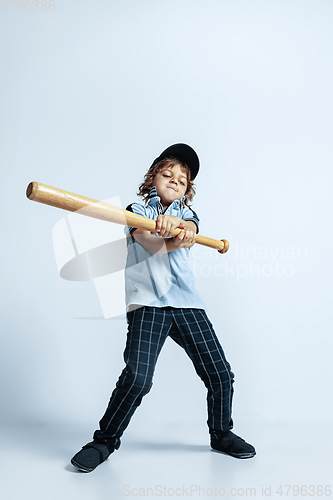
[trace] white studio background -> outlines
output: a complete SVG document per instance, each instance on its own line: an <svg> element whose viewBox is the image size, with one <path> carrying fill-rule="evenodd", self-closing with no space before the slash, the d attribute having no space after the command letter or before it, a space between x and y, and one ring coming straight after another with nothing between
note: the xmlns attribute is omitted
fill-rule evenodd
<svg viewBox="0 0 333 500"><path fill-rule="evenodd" d="M146 170L163 149L175 142L187 142L197 151L201 161L193 207L201 219L200 233L217 239L226 238L230 243L230 252L223 256L202 247L193 249L192 261L197 277L197 285L236 377L234 403L235 432L238 426L300 424L332 423L331 368L332 330L332 249L333 71L333 3L329 0L219 0L72 1L54 0L55 10L19 10L20 2L9 2L0 10L1 64L1 351L1 419L3 424L60 422L83 423L93 431L103 413L123 365L122 356L126 332L125 316L104 319L93 283L61 280L56 266L51 229L66 215L62 210L29 201L24 194L29 181L36 181L99 200L118 198L124 208L137 199L136 192ZM206 435L205 390L185 354L168 340L158 362L153 388L129 425L137 433L158 423L197 424Z"/></svg>

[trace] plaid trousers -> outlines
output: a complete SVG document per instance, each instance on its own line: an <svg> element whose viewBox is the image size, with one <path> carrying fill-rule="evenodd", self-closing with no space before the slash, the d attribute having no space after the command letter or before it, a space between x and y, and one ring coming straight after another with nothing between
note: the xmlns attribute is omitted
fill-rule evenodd
<svg viewBox="0 0 333 500"><path fill-rule="evenodd" d="M142 399L151 389L153 376L157 359L165 340L169 336L184 349L192 361L195 369L207 388L208 424L209 430L212 435L233 429L233 422L231 417L234 375L228 362L211 323L203 309L178 308L166 307L161 308L146 306L140 308L127 313L128 329L126 347L124 353L124 360L126 364L118 380L105 413L100 422L100 430L95 431L93 439L118 447L120 443L120 438L129 423L132 416Z"/></svg>

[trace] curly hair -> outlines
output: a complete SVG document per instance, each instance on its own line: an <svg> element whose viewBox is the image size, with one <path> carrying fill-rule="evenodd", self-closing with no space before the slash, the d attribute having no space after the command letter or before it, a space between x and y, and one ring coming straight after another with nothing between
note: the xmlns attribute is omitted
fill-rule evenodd
<svg viewBox="0 0 333 500"><path fill-rule="evenodd" d="M188 166L183 162L173 157L169 157L162 160L151 167L146 174L143 182L139 186L139 190L137 194L139 197L143 198L147 205L149 198L150 190L153 186L153 181L157 173L164 170L169 167L173 168L176 164L180 164L182 172L187 174L187 188L185 194L187 197L184 203L186 206L190 206L189 202L191 202L195 194L195 190L193 181L191 179L191 172Z"/></svg>

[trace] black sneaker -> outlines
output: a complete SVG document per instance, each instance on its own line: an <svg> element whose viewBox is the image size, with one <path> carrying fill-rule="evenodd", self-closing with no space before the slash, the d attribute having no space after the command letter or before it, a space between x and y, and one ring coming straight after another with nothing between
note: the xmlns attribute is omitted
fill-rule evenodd
<svg viewBox="0 0 333 500"><path fill-rule="evenodd" d="M83 447L71 460L72 465L82 472L92 472L95 468L106 460L114 450L119 448L120 442L115 446L109 446L105 444L100 443L93 441Z"/></svg>
<svg viewBox="0 0 333 500"><path fill-rule="evenodd" d="M211 436L211 447L215 450L232 456L239 459L252 458L256 453L255 448L250 444L246 442L246 441L229 430L225 432L220 434L218 438Z"/></svg>

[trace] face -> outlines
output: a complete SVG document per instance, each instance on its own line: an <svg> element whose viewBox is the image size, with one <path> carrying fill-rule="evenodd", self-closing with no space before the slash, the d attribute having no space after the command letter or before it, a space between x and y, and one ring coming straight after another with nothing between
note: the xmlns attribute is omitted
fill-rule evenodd
<svg viewBox="0 0 333 500"><path fill-rule="evenodd" d="M155 175L153 183L153 186L156 186L158 196L160 197L164 209L168 206L175 200L179 200L185 195L187 188L187 177L185 168L183 172L180 164L176 164L172 167L166 167Z"/></svg>

